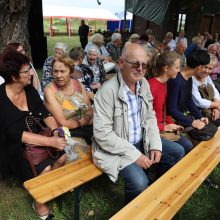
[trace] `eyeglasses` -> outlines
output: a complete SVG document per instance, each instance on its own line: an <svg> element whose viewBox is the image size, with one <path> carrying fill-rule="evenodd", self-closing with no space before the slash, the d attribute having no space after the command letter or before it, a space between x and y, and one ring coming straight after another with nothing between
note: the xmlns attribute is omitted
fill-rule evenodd
<svg viewBox="0 0 220 220"><path fill-rule="evenodd" d="M32 69L32 67L29 67L27 70L19 72L20 73L25 73L25 74L29 73L30 69Z"/></svg>
<svg viewBox="0 0 220 220"><path fill-rule="evenodd" d="M129 64L130 64L132 68L136 69L140 67L141 65L142 69L147 69L147 64L146 63L142 63L138 61L134 62L131 62L123 58L122 59L128 63Z"/></svg>

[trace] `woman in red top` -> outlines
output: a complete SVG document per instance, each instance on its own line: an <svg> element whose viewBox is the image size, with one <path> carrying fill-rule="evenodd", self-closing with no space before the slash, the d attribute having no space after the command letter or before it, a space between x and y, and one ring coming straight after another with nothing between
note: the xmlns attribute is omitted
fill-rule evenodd
<svg viewBox="0 0 220 220"><path fill-rule="evenodd" d="M180 57L174 52L163 52L162 54L154 56L151 61L149 67L148 71L151 71L155 77L148 80L154 100L153 103L153 107L156 114L157 121L160 132L166 131L169 132L177 132L183 128L180 126L175 124L170 116L166 115L166 107L167 91L167 87L166 82L171 78L175 78L177 74L180 70ZM192 143L186 138L180 134L180 139L175 142L184 147L185 153L188 153L193 147ZM168 142L172 142L161 137L164 148L166 144L173 144Z"/></svg>

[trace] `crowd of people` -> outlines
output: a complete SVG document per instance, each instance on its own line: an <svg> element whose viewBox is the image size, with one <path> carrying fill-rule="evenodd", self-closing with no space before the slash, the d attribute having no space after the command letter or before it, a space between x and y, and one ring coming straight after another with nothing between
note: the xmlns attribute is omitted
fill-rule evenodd
<svg viewBox="0 0 220 220"><path fill-rule="evenodd" d="M54 54L45 60L42 77L40 81L29 57L25 53L23 47L20 43L10 43L5 47L0 56L0 103L1 107L0 116L0 143L1 147L0 162L0 173L3 178L14 176L23 181L34 177L31 167L23 153L27 149L27 145L34 145L44 148L48 147L55 149L58 153L56 158L49 157L34 165L37 175L41 175L65 164L66 156L65 147L67 143L64 136L60 135L58 128L63 126L68 128L72 137L81 136L91 145L94 164L106 173L112 181L116 182L119 176L125 181L125 202L128 203L191 151L194 146L191 140L182 131L188 127L200 130L210 123L218 127L220 123L220 43L207 33L196 36L190 41L182 30L175 39L173 33L168 32L162 42L158 42L152 31L148 29L144 35L132 34L122 49L122 37L120 33L113 33L110 42L105 46L103 34L98 33L94 34L89 43L86 37L89 31L83 20L79 31L82 47L73 47L68 54L68 46L62 42L57 42L54 48ZM53 214L46 204L40 204L34 200L33 208L41 219L53 219ZM42 123L53 131L54 135L49 137L44 136L39 132L38 121ZM107 81L106 76L110 71L116 74Z"/></svg>

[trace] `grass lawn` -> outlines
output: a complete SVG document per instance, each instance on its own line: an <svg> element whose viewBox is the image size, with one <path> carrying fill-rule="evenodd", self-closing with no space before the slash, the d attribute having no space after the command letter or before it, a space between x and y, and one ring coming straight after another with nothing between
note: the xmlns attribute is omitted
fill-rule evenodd
<svg viewBox="0 0 220 220"><path fill-rule="evenodd" d="M123 187L124 189L123 183L121 179L115 184L110 181L106 175L104 175L86 184L83 190L83 195L81 199L81 207L80 214L82 220L106 220L123 207L124 192ZM0 181L0 220L38 220L31 207L32 199L24 189L19 184L16 180L10 180L6 182ZM209 188L204 184L197 190L175 217L174 220L215 220L220 219L220 189L215 190ZM55 212L56 217L55 220L69 220L73 214L73 193L67 193L50 202L49 205ZM48 53L49 55L53 54L53 49L55 42L66 42L70 49L74 46L80 46L78 35L70 37L66 36L55 36L53 37L48 37ZM212 173L211 176L220 186L220 168L216 168Z"/></svg>
<svg viewBox="0 0 220 220"><path fill-rule="evenodd" d="M106 220L123 207L123 200L124 194L123 187L123 183L121 179L115 184L109 181L108 177L104 175L84 185L83 192L81 199L81 207L80 214L82 220ZM32 220L39 219L35 216L31 206L32 200L25 190L22 189L16 181L11 180L6 183L0 182L0 220ZM193 195L174 218L174 220L215 220L220 219L220 211L219 207L220 201L220 196L219 189L217 190L208 188L204 183ZM73 214L73 194L69 192L50 202L49 205L55 212L56 217L55 220L65 220L70 219ZM216 168L211 175L213 179L215 179L216 183L220 184L220 168Z"/></svg>

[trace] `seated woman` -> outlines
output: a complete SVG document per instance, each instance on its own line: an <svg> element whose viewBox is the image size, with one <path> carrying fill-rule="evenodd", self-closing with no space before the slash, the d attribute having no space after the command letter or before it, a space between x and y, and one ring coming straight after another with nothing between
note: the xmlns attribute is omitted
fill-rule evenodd
<svg viewBox="0 0 220 220"><path fill-rule="evenodd" d="M35 169L38 175L48 172L63 165L66 158L65 152L63 150L66 145L65 139L57 136L49 137L44 136L34 133L29 132L26 123L27 117L34 117L39 120L43 120L46 125L53 130L53 129L57 128L57 124L55 120L47 110L46 110L40 97L36 90L31 85L31 78L32 74L29 59L21 53L13 52L7 52L0 58L0 75L4 78L5 82L0 87L0 97L1 95L0 103L1 107L0 116L0 144L1 148L0 161L0 173L3 178L11 177L12 175L18 178L23 182L25 180L33 177L30 166L24 158L23 153L25 150L25 144L32 144L44 147L51 147L58 150L58 155L57 159L49 157L37 165L35 165ZM46 204L41 204L35 201L33 204L34 209L40 218L45 219L52 219L52 214ZM34 122L28 126L36 126Z"/></svg>
<svg viewBox="0 0 220 220"><path fill-rule="evenodd" d="M220 125L220 97L219 93L209 75L212 71L215 66L217 65L218 61L216 57L216 56L211 55L210 58L210 63L204 66L204 68L199 72L198 72L192 77L193 81L193 86L192 91L193 99L198 108L200 108L205 117L206 117L212 122L218 126Z"/></svg>
<svg viewBox="0 0 220 220"><path fill-rule="evenodd" d="M44 91L44 88L53 80L52 73L52 64L53 60L67 53L68 49L67 45L66 44L61 42L57 42L55 45L54 50L54 55L50 56L46 59L44 64L43 67L43 71L41 83L42 90Z"/></svg>
<svg viewBox="0 0 220 220"><path fill-rule="evenodd" d="M166 82L171 78L175 78L180 68L180 57L174 52L164 52L160 55L156 55L151 59L154 59L154 64L153 68L149 68L154 72L154 77L148 80L153 97L153 107L156 114L157 121L160 132L178 132L183 128L180 126L175 124L171 118L171 117L166 114L166 109L167 87ZM181 151L182 146L187 154L193 147L192 143L180 133L180 138L174 142L170 141L165 138L161 138L163 147L172 146L172 148Z"/></svg>
<svg viewBox="0 0 220 220"><path fill-rule="evenodd" d="M89 42L86 46L85 51L88 55L89 48L92 46L96 46L98 49L98 55L99 57L103 62L106 73L107 73L112 70L114 70L115 66L116 66L107 50L104 45L104 36L98 32L91 37L91 42Z"/></svg>
<svg viewBox="0 0 220 220"><path fill-rule="evenodd" d="M77 80L71 79L71 75L74 70L74 62L70 57L66 56L62 56L53 61L52 68L52 74L54 79L45 89L45 98L44 102L46 107L52 114L55 117L59 124L69 128L70 130L71 136L80 136L85 138L88 144L91 144L92 127L88 125L92 125L92 120L93 112L92 107L87 94L83 85ZM82 130L85 130L83 135Z"/></svg>
<svg viewBox="0 0 220 220"><path fill-rule="evenodd" d="M95 100L94 99L95 88L94 90L92 87L93 73L91 69L86 65L82 63L85 56L85 54L83 48L79 47L75 47L71 49L69 53L70 58L74 61L74 65L75 65L74 71L71 75L71 78L79 80L84 86L91 101Z"/></svg>
<svg viewBox="0 0 220 220"><path fill-rule="evenodd" d="M32 83L33 87L37 90L41 97L42 98L43 96L40 83L38 75L31 61L30 63L30 67L31 67L30 71L33 71L32 78ZM20 43L14 42L15 43L11 43L7 44L7 45L3 51L2 54L3 54L7 53L5 52L16 51L20 53L25 54L24 48L23 47Z"/></svg>
<svg viewBox="0 0 220 220"><path fill-rule="evenodd" d="M100 88L102 83L106 80L106 73L103 64L101 60L98 56L99 52L98 53L98 48L95 46L91 46L88 50L88 52L83 61L83 64L89 67L90 71L89 71L84 68L82 68L82 71L86 71L88 72L87 77L89 77L90 81L89 83L90 83L88 87L92 89L93 93L95 93L96 92L98 88Z"/></svg>

